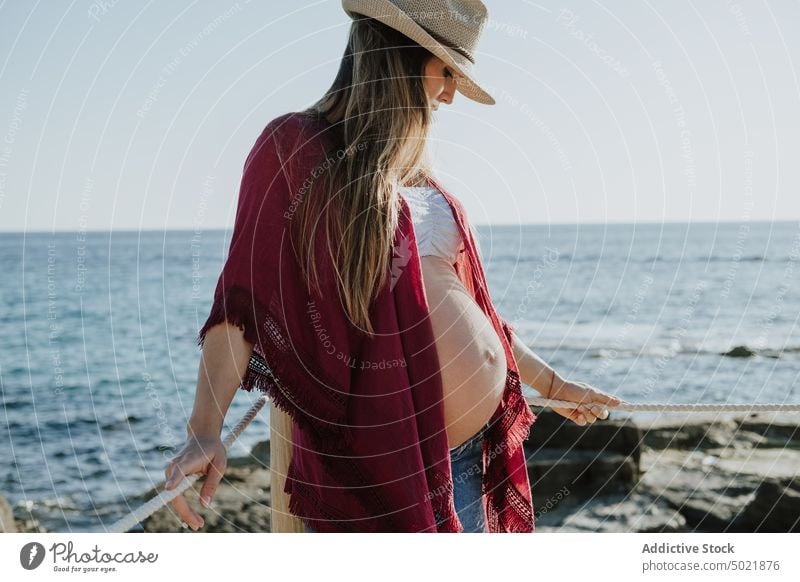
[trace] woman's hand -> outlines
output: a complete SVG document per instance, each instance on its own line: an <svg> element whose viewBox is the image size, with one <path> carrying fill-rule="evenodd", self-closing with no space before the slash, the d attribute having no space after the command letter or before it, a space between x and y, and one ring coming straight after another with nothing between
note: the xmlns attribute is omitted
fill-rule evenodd
<svg viewBox="0 0 800 582"><path fill-rule="evenodd" d="M584 426L588 423L592 424L598 419L608 419L608 408L618 407L622 402L617 398L607 394L585 383L579 382L571 382L565 380L558 386L554 386L547 399L586 403L576 408L552 408L555 412L571 420L580 426Z"/></svg>
<svg viewBox="0 0 800 582"><path fill-rule="evenodd" d="M171 460L165 472L166 479L165 490L174 489L182 480L185 476L200 472L207 475L200 493L201 504L208 507L227 466L227 452L224 445L219 437L191 435L177 455ZM182 520L196 531L204 525L204 519L192 509L183 495L179 495L170 502Z"/></svg>

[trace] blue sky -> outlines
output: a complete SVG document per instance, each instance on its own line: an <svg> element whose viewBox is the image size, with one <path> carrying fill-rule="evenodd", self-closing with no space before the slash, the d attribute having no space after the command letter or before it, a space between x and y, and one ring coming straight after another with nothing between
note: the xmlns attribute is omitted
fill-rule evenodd
<svg viewBox="0 0 800 582"><path fill-rule="evenodd" d="M697 1L624 2L488 0L491 19L479 46L478 71L499 101L493 108L458 97L453 105L440 108L432 135L438 174L464 202L475 224L800 220L800 85L797 68L800 52L800 2ZM254 140L272 117L310 105L330 85L342 54L350 21L337 1L142 2L101 0L65 2L3 2L0 6L0 231L198 228L229 228L233 222L243 162Z"/></svg>

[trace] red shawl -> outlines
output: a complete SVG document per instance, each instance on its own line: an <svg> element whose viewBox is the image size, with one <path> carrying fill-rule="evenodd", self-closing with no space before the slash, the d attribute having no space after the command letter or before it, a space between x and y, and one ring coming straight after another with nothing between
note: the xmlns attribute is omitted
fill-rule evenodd
<svg viewBox="0 0 800 582"><path fill-rule="evenodd" d="M315 248L321 280L328 283L322 296L308 288L298 269L287 225L315 178L344 152L331 152L325 133L332 126L325 120L290 112L271 121L259 136L244 165L234 229L227 258L217 284L210 315L197 336L201 347L208 329L225 320L241 328L254 349L241 389L260 389L294 419L293 451L284 492L290 494L289 510L320 532L459 532L463 530L454 507L450 458L444 419L442 382L410 210L403 197L393 253L391 283L383 287L370 312L377 336L370 340L350 323L340 300L321 227ZM463 205L436 180L431 180L450 204L466 246L455 265L459 277L494 326L504 346L508 365L505 393L491 420L483 452L485 505L489 532L533 532L534 526L531 492L522 444L536 418L525 401L511 345L513 328L497 314L490 298L480 257Z"/></svg>

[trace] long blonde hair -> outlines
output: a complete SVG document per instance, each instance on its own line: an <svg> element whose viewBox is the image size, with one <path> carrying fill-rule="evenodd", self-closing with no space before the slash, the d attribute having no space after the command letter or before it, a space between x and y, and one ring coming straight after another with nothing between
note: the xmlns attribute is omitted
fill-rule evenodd
<svg viewBox="0 0 800 582"><path fill-rule="evenodd" d="M423 82L424 67L432 53L404 35L374 19L353 20L346 49L333 84L323 97L302 113L335 120L328 132L332 139L328 158L334 162L315 180L292 221L292 236L300 265L307 279L313 274L314 284L320 293L317 265L313 260L316 229L324 223L327 243L343 305L352 324L372 337L375 331L369 318L370 304L389 279L395 233L399 217L398 186L420 184L431 172L426 140L432 119Z"/></svg>

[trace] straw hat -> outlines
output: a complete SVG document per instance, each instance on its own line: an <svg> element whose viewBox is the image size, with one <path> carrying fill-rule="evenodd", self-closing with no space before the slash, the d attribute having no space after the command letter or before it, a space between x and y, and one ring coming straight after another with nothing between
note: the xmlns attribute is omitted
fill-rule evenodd
<svg viewBox="0 0 800 582"><path fill-rule="evenodd" d="M344 9L353 20L363 16L373 18L397 30L427 49L457 71L457 89L468 98L484 104L493 105L496 101L477 81L474 68L476 46L488 18L487 7L479 0L341 0Z"/></svg>

